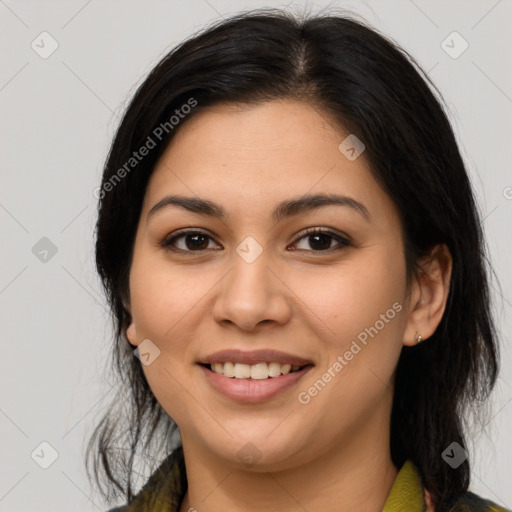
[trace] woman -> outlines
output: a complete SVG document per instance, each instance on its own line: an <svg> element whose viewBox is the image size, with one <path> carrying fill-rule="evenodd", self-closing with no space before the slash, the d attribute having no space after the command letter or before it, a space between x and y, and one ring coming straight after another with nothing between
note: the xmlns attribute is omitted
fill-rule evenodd
<svg viewBox="0 0 512 512"><path fill-rule="evenodd" d="M171 51L151 72L132 99L113 142L99 191L96 260L116 322L115 362L124 384L114 406L128 405L128 412L113 409L98 427L90 443L96 478L107 477L107 497L121 490L129 503L117 511L183 511L324 510L392 511L505 510L468 491L470 468L463 427L470 405L489 396L498 374L498 350L491 312L482 236L472 190L449 122L419 66L405 52L361 22L342 16L321 16L300 20L284 12L258 11L224 20ZM167 456L138 495L133 496L134 457L150 458Z"/></svg>

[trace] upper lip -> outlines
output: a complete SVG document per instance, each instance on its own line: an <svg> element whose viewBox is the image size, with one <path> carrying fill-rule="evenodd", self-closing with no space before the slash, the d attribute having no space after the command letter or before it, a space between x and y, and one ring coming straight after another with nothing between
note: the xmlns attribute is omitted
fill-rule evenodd
<svg viewBox="0 0 512 512"><path fill-rule="evenodd" d="M279 351L268 349L252 351L245 351L234 349L230 349L217 352L207 356L199 361L200 364L206 364L223 363L227 362L247 364L251 365L263 362L276 362L282 364L290 364L293 366L305 366L313 362L297 356Z"/></svg>

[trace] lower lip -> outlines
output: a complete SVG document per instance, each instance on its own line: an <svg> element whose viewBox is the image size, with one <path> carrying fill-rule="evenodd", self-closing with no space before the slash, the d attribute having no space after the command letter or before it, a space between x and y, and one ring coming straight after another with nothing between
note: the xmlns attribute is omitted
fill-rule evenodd
<svg viewBox="0 0 512 512"><path fill-rule="evenodd" d="M312 365L307 365L298 371L277 377L273 377L266 379L244 379L230 378L214 372L201 365L200 366L206 377L215 390L228 397L239 402L250 403L255 403L269 399L283 392L297 383L312 367Z"/></svg>

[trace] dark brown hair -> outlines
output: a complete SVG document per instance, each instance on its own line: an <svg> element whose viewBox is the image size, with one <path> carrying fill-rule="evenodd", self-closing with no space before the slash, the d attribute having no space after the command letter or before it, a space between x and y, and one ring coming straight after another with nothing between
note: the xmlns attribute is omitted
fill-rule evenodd
<svg viewBox="0 0 512 512"><path fill-rule="evenodd" d="M89 451L98 483L106 482L105 496L112 497L121 491L129 502L133 496L132 480L135 452L167 454L176 444L170 442L177 427L156 401L124 333L130 321L128 280L136 229L147 184L158 158L180 126L202 108L221 103L253 104L283 97L311 103L335 117L343 129L356 135L367 146L364 155L375 177L397 206L403 225L407 266L411 277L416 271L416 261L436 244L446 243L454 262L446 311L435 333L421 345L402 349L396 373L390 444L393 461L399 468L408 458L415 463L440 512L446 509L468 489L470 474L469 459L453 470L440 455L454 441L465 447L464 416L472 405L486 399L493 387L498 373L498 350L491 311L485 248L473 191L450 124L439 98L440 94L415 60L396 44L361 21L345 15L319 15L302 18L277 10L258 10L220 21L171 50L148 75L130 102L113 141L103 174L97 225L96 262L111 308L115 326L114 365L120 379L120 390L128 389L127 397L117 397L90 440ZM119 171L151 137L157 145L119 180ZM193 98L198 104L172 128L168 125L172 115ZM155 129L164 124L168 130L155 137ZM149 449L156 440L161 443L153 452ZM119 410L119 403L125 403L126 411Z"/></svg>

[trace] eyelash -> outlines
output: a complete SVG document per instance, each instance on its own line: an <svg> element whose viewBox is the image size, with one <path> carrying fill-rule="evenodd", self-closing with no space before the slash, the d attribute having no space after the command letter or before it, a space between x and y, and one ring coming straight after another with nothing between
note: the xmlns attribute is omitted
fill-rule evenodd
<svg viewBox="0 0 512 512"><path fill-rule="evenodd" d="M307 252L322 254L334 252L352 245L351 241L346 237L336 233L318 228L308 228L291 244L293 245L303 239L316 234L326 235L340 243L339 245L329 249L323 250L307 250ZM184 254L203 253L209 249L201 249L196 251L179 249L172 245L179 239L187 236L188 235L202 235L213 240L211 236L201 231L195 230L183 230L168 237L161 242L161 247L167 250Z"/></svg>

